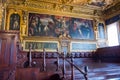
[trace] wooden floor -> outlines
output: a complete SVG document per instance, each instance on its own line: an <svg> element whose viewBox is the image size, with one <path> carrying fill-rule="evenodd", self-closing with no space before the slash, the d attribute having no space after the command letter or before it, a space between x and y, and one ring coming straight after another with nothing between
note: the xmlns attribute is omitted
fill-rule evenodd
<svg viewBox="0 0 120 80"><path fill-rule="evenodd" d="M88 63L89 70L88 71L88 80L120 80L120 64L116 63ZM84 77L80 75L80 74L76 69L75 74L75 80L85 80L82 78Z"/></svg>
<svg viewBox="0 0 120 80"><path fill-rule="evenodd" d="M88 66L88 80L120 80L120 63L109 63L99 62L95 62L90 59L86 58L78 58L74 60L74 64L78 66L83 70L84 70L84 66ZM60 63L60 67L59 71L56 71L56 69L57 69L55 64L53 63L57 60L55 59L49 59L45 60L47 61L46 69L45 73L44 71L42 71L41 67L42 69L42 65L37 65L33 68L18 68L16 74L16 80L29 80L27 79L32 80L47 80L51 75L56 73L60 74L60 77L63 77L61 67L62 69L62 65L63 63L61 58ZM70 79L71 77L71 69L70 65L66 62L66 70L65 75L66 79L64 80L72 80ZM76 80L85 80L83 76L79 71L75 69L75 73L74 71L75 77L74 75L75 79ZM42 64L42 61L41 60L37 60L40 61Z"/></svg>

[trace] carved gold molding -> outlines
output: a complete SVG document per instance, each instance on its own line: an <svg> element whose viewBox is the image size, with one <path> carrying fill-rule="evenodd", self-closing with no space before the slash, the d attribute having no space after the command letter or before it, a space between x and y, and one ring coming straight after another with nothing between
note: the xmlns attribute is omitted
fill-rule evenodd
<svg viewBox="0 0 120 80"><path fill-rule="evenodd" d="M90 18L90 19L94 18L98 18L102 16L104 17L102 12L102 8L96 8L97 6L96 7L89 5L74 5L74 1L76 0L9 0L8 2L7 0L8 7L19 9L29 11L27 12L32 12L41 13L61 15L75 17L86 18ZM80 0L76 2L90 3L89 2L93 0ZM117 0L116 3L118 2ZM108 16L107 14L106 16Z"/></svg>
<svg viewBox="0 0 120 80"><path fill-rule="evenodd" d="M110 18L116 15L120 14L120 2L110 8L106 10L103 11L104 16L103 14L103 16L105 20Z"/></svg>
<svg viewBox="0 0 120 80"><path fill-rule="evenodd" d="M1 7L3 7L1 3L0 6L0 31L2 28L2 22L3 12L3 8Z"/></svg>
<svg viewBox="0 0 120 80"><path fill-rule="evenodd" d="M88 18L97 17L101 17L97 15L94 15L94 9L90 9L86 7L85 8L83 7L74 6L67 4L68 5L64 4L63 3L62 5L61 0L57 0L56 3L54 1L56 0L49 1L49 2L47 1L46 3L46 0L39 0L41 1L37 0L35 1L31 0L28 0L28 1L21 3L23 2L20 2L16 3L18 2L14 3L16 2L12 3L12 1L10 5L9 3L9 7L14 8L20 9L24 10L23 9L28 11L31 12L41 13L52 14L62 15L66 16L77 17ZM60 3L57 2L59 1Z"/></svg>

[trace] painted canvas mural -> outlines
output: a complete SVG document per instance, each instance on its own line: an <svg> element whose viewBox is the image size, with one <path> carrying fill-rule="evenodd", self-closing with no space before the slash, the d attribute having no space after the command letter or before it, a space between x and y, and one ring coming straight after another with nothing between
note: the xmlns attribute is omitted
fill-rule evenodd
<svg viewBox="0 0 120 80"><path fill-rule="evenodd" d="M29 22L28 27L29 25L28 30L28 35L31 36L40 36L55 37L59 37L61 35L66 34L70 36L71 38L76 39L89 39L93 40L94 38L94 34L92 20L81 19L79 18L75 18L63 16L59 16L53 15L43 14L29 13Z"/></svg>

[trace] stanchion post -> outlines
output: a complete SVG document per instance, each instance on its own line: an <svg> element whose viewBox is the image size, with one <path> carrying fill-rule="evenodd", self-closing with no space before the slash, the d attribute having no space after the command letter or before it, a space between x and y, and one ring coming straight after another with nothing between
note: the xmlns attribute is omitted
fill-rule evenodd
<svg viewBox="0 0 120 80"><path fill-rule="evenodd" d="M57 55L58 53L57 58L57 70L55 71L59 71L59 56L58 47L57 50Z"/></svg>
<svg viewBox="0 0 120 80"><path fill-rule="evenodd" d="M84 73L85 80L88 80L88 73L87 75L88 70L88 66L86 66L84 67L85 75Z"/></svg>
<svg viewBox="0 0 120 80"><path fill-rule="evenodd" d="M63 78L65 78L66 69L65 64L65 51L63 54L64 58L63 59Z"/></svg>
<svg viewBox="0 0 120 80"><path fill-rule="evenodd" d="M74 75L74 67L71 63L71 80L75 80ZM71 61L74 65L74 59L75 58L71 57Z"/></svg>
<svg viewBox="0 0 120 80"><path fill-rule="evenodd" d="M43 49L43 71L46 71L46 56L45 58L46 54L45 49Z"/></svg>
<svg viewBox="0 0 120 80"><path fill-rule="evenodd" d="M30 44L29 47L29 67L32 67L32 63L31 65L32 61L32 53L31 52L32 48L32 44Z"/></svg>

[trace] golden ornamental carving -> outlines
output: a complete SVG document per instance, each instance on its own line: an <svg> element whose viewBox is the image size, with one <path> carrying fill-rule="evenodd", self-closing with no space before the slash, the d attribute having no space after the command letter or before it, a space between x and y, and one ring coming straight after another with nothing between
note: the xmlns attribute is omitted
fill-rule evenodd
<svg viewBox="0 0 120 80"><path fill-rule="evenodd" d="M63 4L67 4L73 2L73 0L61 0L59 1Z"/></svg>
<svg viewBox="0 0 120 80"><path fill-rule="evenodd" d="M21 23L22 21L20 32L22 37L23 36L27 36L27 28L28 24L27 26L28 22L28 12L26 11L22 11L22 19Z"/></svg>
<svg viewBox="0 0 120 80"><path fill-rule="evenodd" d="M24 24L22 24L21 27L21 31L20 31L22 36L26 36L26 35L27 31L26 33L27 29L27 26Z"/></svg>
<svg viewBox="0 0 120 80"><path fill-rule="evenodd" d="M39 4L33 3L31 2L27 2L26 5L28 7L38 8L41 9L39 8L44 9L51 9L49 10L53 9L54 4L50 3L39 2L41 3Z"/></svg>
<svg viewBox="0 0 120 80"><path fill-rule="evenodd" d="M0 30L2 29L2 25L1 27L2 21L3 11L2 4L0 4Z"/></svg>
<svg viewBox="0 0 120 80"><path fill-rule="evenodd" d="M36 12L40 12L50 14L48 13L53 14L51 13L55 14L59 13L59 15L63 14L61 15L65 14L60 12L65 12L66 13L71 15L69 16L74 15L75 15L75 14L80 16L81 15L83 17L87 16L94 17L100 17L98 15L94 15L94 10L90 10L90 9L86 7L82 8L84 7L80 7L76 6L70 4L73 3L71 1L73 0L57 0L55 3L55 0L50 1L42 0L35 0L37 1L31 0L27 0L23 1L25 2L21 1L19 6L19 4L10 3L9 6L9 7L13 8L17 8L18 10L18 8L24 10L22 9L30 11L31 13L31 11ZM61 3L63 2L66 2L66 4Z"/></svg>
<svg viewBox="0 0 120 80"><path fill-rule="evenodd" d="M115 15L120 13L120 2L118 3L114 6L112 6L112 7L108 9L103 11L104 17L103 15L104 19L109 19L111 17L115 16Z"/></svg>
<svg viewBox="0 0 120 80"><path fill-rule="evenodd" d="M58 11L62 11L62 5L59 5L55 4L55 8L54 9Z"/></svg>

